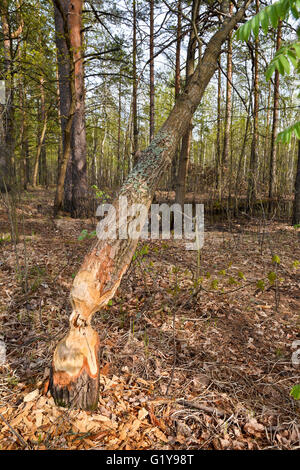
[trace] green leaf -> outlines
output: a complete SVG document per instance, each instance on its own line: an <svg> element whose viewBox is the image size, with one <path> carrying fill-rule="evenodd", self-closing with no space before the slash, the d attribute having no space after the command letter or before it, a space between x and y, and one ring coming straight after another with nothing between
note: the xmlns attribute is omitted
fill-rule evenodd
<svg viewBox="0 0 300 470"><path fill-rule="evenodd" d="M296 384L298 385L293 386L290 392L290 394L295 400L299 400L300 398L300 384Z"/></svg>
<svg viewBox="0 0 300 470"><path fill-rule="evenodd" d="M211 284L211 285L213 289L217 289L218 287L218 283L219 283L217 279L216 279L212 281Z"/></svg>
<svg viewBox="0 0 300 470"><path fill-rule="evenodd" d="M300 58L300 43L299 41L294 43L293 44L293 48L295 51L298 58Z"/></svg>
<svg viewBox="0 0 300 470"><path fill-rule="evenodd" d="M276 11L276 4L275 4L271 6L269 11L269 15L273 28L276 28L278 24L278 15Z"/></svg>
<svg viewBox="0 0 300 470"><path fill-rule="evenodd" d="M295 68L296 68L298 63L297 58L297 57L294 51L290 49L288 49L286 54L287 54L288 57L294 67Z"/></svg>
<svg viewBox="0 0 300 470"><path fill-rule="evenodd" d="M299 121L285 129L281 132L278 135L276 141L277 142L289 143L293 134L294 133L298 140L299 138L300 140L300 121Z"/></svg>
<svg viewBox="0 0 300 470"><path fill-rule="evenodd" d="M255 38L259 37L258 36L260 22L259 19L259 15L255 15L252 20L253 24L252 28Z"/></svg>
<svg viewBox="0 0 300 470"><path fill-rule="evenodd" d="M265 285L264 281L262 280L258 280L256 286L256 287L262 291L264 291Z"/></svg>
<svg viewBox="0 0 300 470"><path fill-rule="evenodd" d="M268 277L267 275L270 285L273 285L277 277L275 272L272 271L268 273Z"/></svg>
<svg viewBox="0 0 300 470"><path fill-rule="evenodd" d="M280 259L278 255L273 255L272 260L272 262L276 264L280 264Z"/></svg>
<svg viewBox="0 0 300 470"><path fill-rule="evenodd" d="M271 62L271 63L268 67L266 71L265 77L266 75L266 80L269 81L274 72L276 68L274 63Z"/></svg>
<svg viewBox="0 0 300 470"><path fill-rule="evenodd" d="M285 73L288 75L290 72L290 64L288 60L285 55L281 54L283 55L279 55L279 61L281 64L283 68ZM284 76L284 73L283 74Z"/></svg>
<svg viewBox="0 0 300 470"><path fill-rule="evenodd" d="M269 19L268 15L266 11L266 9L265 9L261 11L260 16L261 25L263 30L264 34L267 34L269 25Z"/></svg>
<svg viewBox="0 0 300 470"><path fill-rule="evenodd" d="M243 28L243 39L246 43L247 42L250 36L251 31L252 27L252 20L251 20L246 23L245 24Z"/></svg>
<svg viewBox="0 0 300 470"><path fill-rule="evenodd" d="M299 19L299 14L297 9L292 3L291 8L291 12L293 16L296 20Z"/></svg>
<svg viewBox="0 0 300 470"><path fill-rule="evenodd" d="M238 283L237 282L232 276L230 277L229 277L228 281L229 285L233 285Z"/></svg>

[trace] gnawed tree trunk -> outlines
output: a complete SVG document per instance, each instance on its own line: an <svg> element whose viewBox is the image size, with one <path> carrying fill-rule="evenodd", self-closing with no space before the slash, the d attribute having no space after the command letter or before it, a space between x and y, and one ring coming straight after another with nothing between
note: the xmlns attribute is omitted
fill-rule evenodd
<svg viewBox="0 0 300 470"><path fill-rule="evenodd" d="M99 389L99 362L98 358L99 342L97 334L90 325L93 314L106 304L114 295L131 261L138 242L136 238L124 237L124 233L131 221L122 217L117 199L114 203L116 214L115 219L121 236L114 238L113 224L109 224L109 231L105 240L98 240L84 260L74 280L71 292L72 313L70 317L70 329L68 334L58 345L54 353L50 378L50 389L56 403L90 409L95 408ZM232 18L226 20L220 30L214 34L207 46L201 62L191 78L190 82L176 101L175 105L168 118L147 149L142 152L138 162L121 188L119 195L127 197L129 207L133 204L144 204L148 210L151 204L154 193L160 179L172 162L173 157L180 140L187 130L191 119L211 78L217 69L217 62L222 45L236 24L243 16L250 1L247 1ZM138 219L141 228L147 217L147 213L143 213Z"/></svg>

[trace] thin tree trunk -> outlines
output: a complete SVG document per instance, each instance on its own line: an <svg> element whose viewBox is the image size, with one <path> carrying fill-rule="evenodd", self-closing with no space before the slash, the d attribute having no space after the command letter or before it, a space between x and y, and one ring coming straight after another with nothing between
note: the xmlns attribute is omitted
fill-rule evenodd
<svg viewBox="0 0 300 470"><path fill-rule="evenodd" d="M259 74L258 65L259 42L258 38L255 39L253 72L254 74L253 85L254 95L253 118L253 132L251 148L250 163L249 176L248 181L248 185L247 204L250 211L256 198L256 185L257 169L259 137L258 131L258 127L259 97ZM256 0L256 15L259 11L259 0Z"/></svg>
<svg viewBox="0 0 300 470"><path fill-rule="evenodd" d="M232 80L232 34L230 33L227 43L228 43L227 60L227 71L226 94L225 121L224 132L224 140L222 160L222 171L227 164L229 158L230 144L230 137L231 117L232 95L232 84L231 86ZM232 15L233 5L230 0L229 7L229 14Z"/></svg>
<svg viewBox="0 0 300 470"><path fill-rule="evenodd" d="M216 189L219 189L220 180L221 158L221 69L219 66L218 71L218 83L217 104L217 125L216 146Z"/></svg>
<svg viewBox="0 0 300 470"><path fill-rule="evenodd" d="M42 152L42 148L46 132L47 126L47 113L45 113L44 121L43 122L43 126L38 145L36 155L34 167L33 180L33 187L36 187L37 185L37 181L38 171L41 153Z"/></svg>
<svg viewBox="0 0 300 470"><path fill-rule="evenodd" d="M274 88L273 121L272 125L271 142L270 160L269 177L269 212L272 208L272 199L274 195L276 184L276 157L277 147L276 142L278 122L278 116L279 94L279 73L277 69L275 72ZM276 47L276 51L280 48L281 42L281 38L282 22L283 21L279 20L277 31Z"/></svg>
<svg viewBox="0 0 300 470"><path fill-rule="evenodd" d="M187 177L191 143L192 137L192 118L188 128L182 139L181 148L179 159L178 171L176 185L176 190L175 201L183 207L185 199L186 187L186 181ZM193 75L194 71L194 67L196 47L197 43L194 28L191 30L187 53L186 68L186 85L188 85L189 81ZM194 0L192 7L192 24L195 25L197 17L199 13L200 4L199 0ZM201 52L198 56L200 61Z"/></svg>
<svg viewBox="0 0 300 470"><path fill-rule="evenodd" d="M66 337L60 341L54 353L50 377L50 389L56 403L91 409L96 407L98 398L99 386L99 337L90 325L93 314L106 304L114 295L130 263L139 239L124 236L128 228L128 222L126 218L121 217L117 198L114 203L116 214L116 225L120 227L121 232L119 237L114 237L114 223L109 224L108 238L104 240L97 240L90 252L86 257L74 280L71 295L73 310L70 319L70 329ZM129 207L135 203L142 204L149 208L159 181L170 165L180 140L187 131L192 117L201 100L207 86L217 67L217 63L222 45L239 20L243 17L250 0L230 19L226 19L222 27L216 32L208 43L200 65L196 70L184 92L176 102L174 108L148 148L142 152L138 163L121 188L119 196L127 196ZM147 217L146 211L139 219L139 224L142 228Z"/></svg>
<svg viewBox="0 0 300 470"><path fill-rule="evenodd" d="M263 172L262 171L263 176L262 178L263 184L265 187L266 179L266 169L268 160L269 150L269 141L270 113L270 108L271 88L271 82L270 80L268 89L267 106L267 110L266 119L265 130L264 151Z"/></svg>
<svg viewBox="0 0 300 470"><path fill-rule="evenodd" d="M295 191L293 209L292 225L300 224L300 140L298 140L298 155L297 166L295 184Z"/></svg>
<svg viewBox="0 0 300 470"><path fill-rule="evenodd" d="M37 186L37 182L39 166L41 162L40 163L40 159L42 152L42 148L44 144L44 140L46 132L47 126L47 113L45 109L45 100L44 79L42 78L40 79L41 101L40 116L42 123L42 128L38 143L35 161L34 165L33 180L32 184L34 188ZM41 183L41 177L40 179L40 185Z"/></svg>
<svg viewBox="0 0 300 470"><path fill-rule="evenodd" d="M181 4L181 0L178 0L177 5L177 20L176 43L176 47L175 70L175 102L180 94L181 85L180 80L180 63L181 41L181 27L182 17ZM179 157L180 148L179 147L175 153L172 163L171 170L171 188L175 190L176 184L177 164Z"/></svg>
<svg viewBox="0 0 300 470"><path fill-rule="evenodd" d="M136 66L137 58L137 40L136 36L137 30L136 4L136 0L133 0L133 38L132 42L133 54L133 82L132 97L133 133L132 151L134 164L135 166L137 162L139 157L138 129L137 103L137 64Z"/></svg>
<svg viewBox="0 0 300 470"><path fill-rule="evenodd" d="M155 121L155 96L154 73L154 0L150 0L150 143L154 137Z"/></svg>

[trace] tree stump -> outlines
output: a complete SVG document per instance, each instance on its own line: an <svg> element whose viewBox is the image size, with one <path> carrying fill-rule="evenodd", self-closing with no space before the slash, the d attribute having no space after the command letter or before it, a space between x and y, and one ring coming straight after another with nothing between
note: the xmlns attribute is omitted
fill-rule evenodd
<svg viewBox="0 0 300 470"><path fill-rule="evenodd" d="M100 344L98 334L90 325L80 326L71 325L68 335L60 341L55 350L52 365L50 371L49 388L56 404L60 406L90 410L94 410L97 406L99 393L99 348Z"/></svg>

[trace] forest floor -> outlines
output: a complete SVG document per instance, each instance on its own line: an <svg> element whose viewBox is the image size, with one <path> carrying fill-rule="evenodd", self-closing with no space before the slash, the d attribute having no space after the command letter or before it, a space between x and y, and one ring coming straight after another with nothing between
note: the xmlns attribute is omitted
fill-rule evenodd
<svg viewBox="0 0 300 470"><path fill-rule="evenodd" d="M83 230L94 231L93 220L53 219L51 213L52 191L32 190L24 193L16 209L20 239L15 248L9 239L10 225L7 209L0 201L0 329L7 347L7 364L0 369L0 449L293 449L300 448L300 403L290 395L291 388L300 381L300 366L292 363L292 354L298 349L295 341L300 340L300 284L299 267L300 255L299 230L283 223L249 219L206 225L204 245L200 253L186 250L184 241L174 240L145 241L139 244L136 255L113 300L93 318L101 340L101 363L100 398L97 411L89 412L56 407L47 389L47 379L54 347L67 331L70 312L69 294L73 279L92 242L89 238L77 240Z"/></svg>

